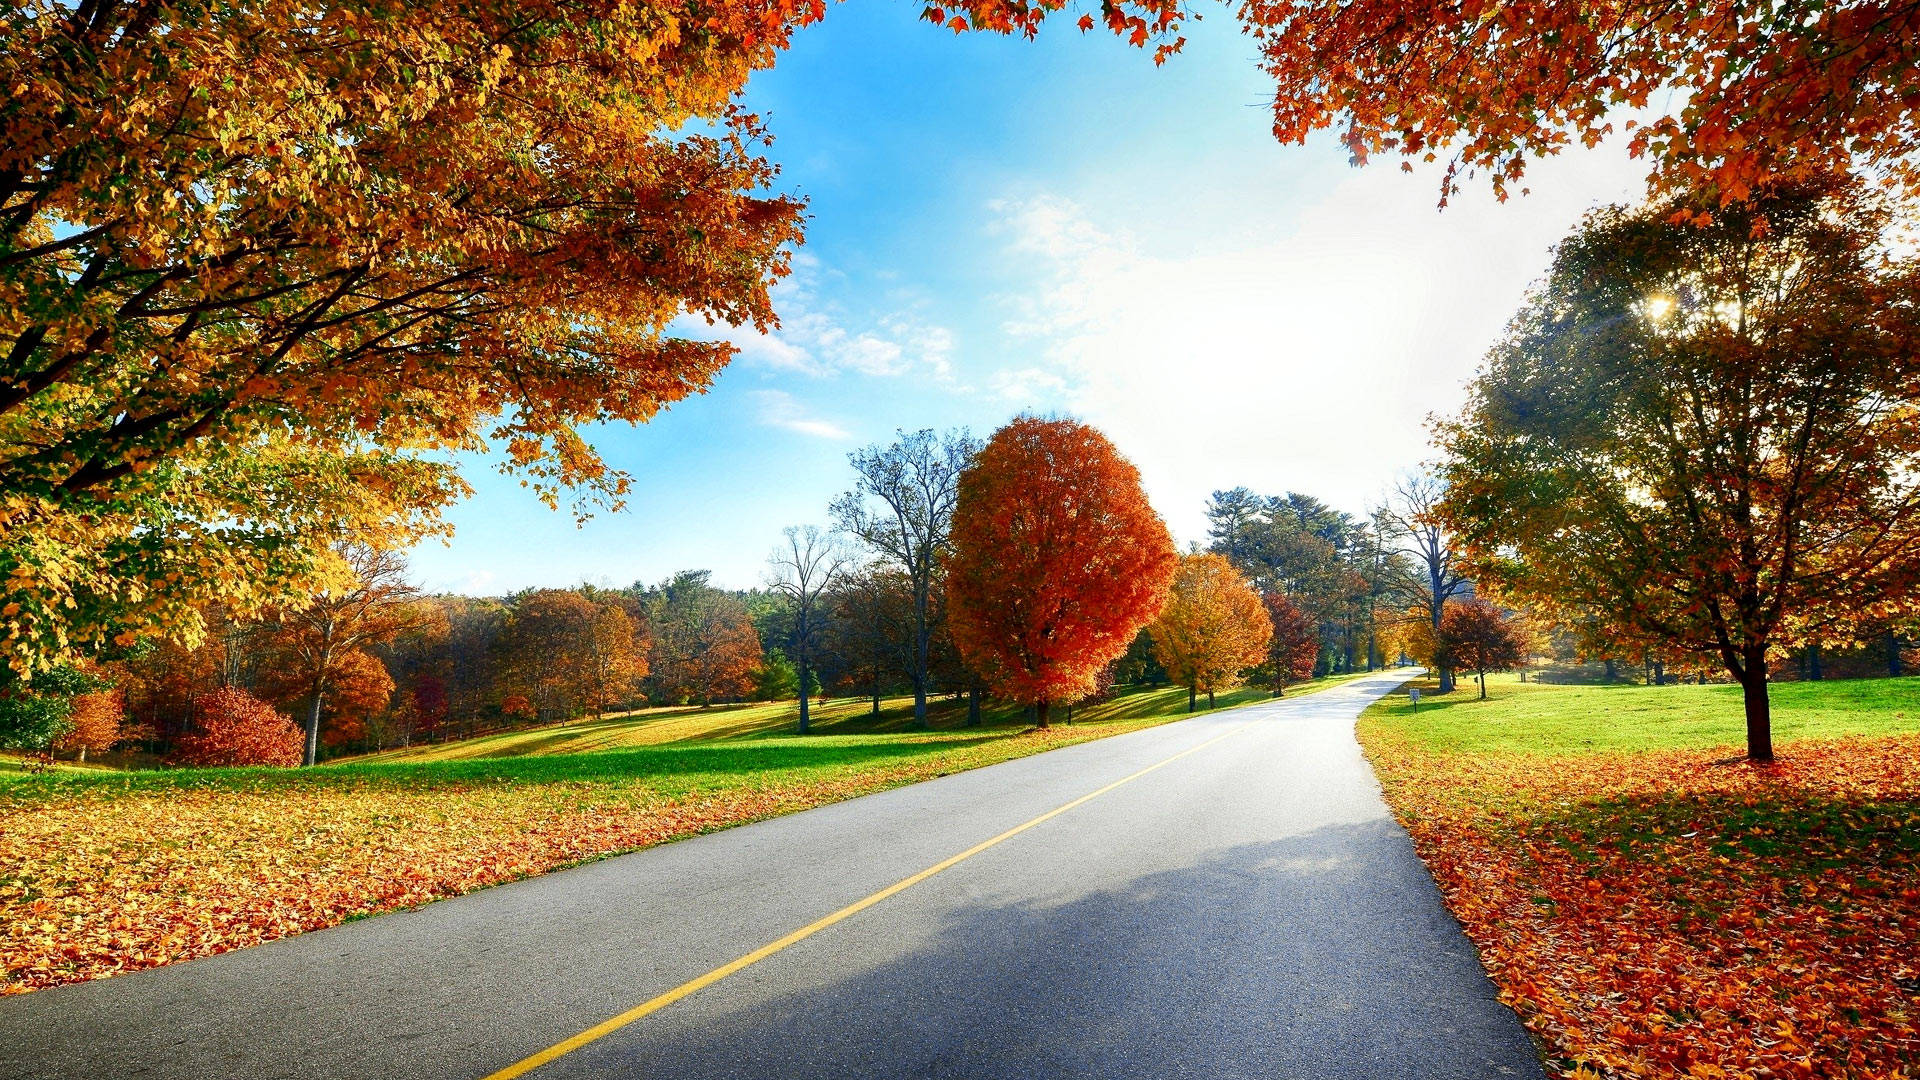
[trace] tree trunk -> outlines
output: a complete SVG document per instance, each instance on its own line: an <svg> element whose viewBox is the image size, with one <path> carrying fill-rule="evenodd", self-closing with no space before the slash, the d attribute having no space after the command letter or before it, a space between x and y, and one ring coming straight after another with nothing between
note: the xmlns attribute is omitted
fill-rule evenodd
<svg viewBox="0 0 1920 1080"><path fill-rule="evenodd" d="M1902 663L1900 642L1897 635L1890 630L1885 637L1888 661L1888 673L1890 677L1898 677L1902 675Z"/></svg>
<svg viewBox="0 0 1920 1080"><path fill-rule="evenodd" d="M1767 763L1774 761L1771 733L1767 656L1767 646L1763 643L1748 643L1741 649L1739 676L1742 687L1749 759L1756 762Z"/></svg>
<svg viewBox="0 0 1920 1080"><path fill-rule="evenodd" d="M969 687L968 713L966 723L968 727L978 727L981 723L980 698L981 694L980 687L976 684Z"/></svg>
<svg viewBox="0 0 1920 1080"><path fill-rule="evenodd" d="M1653 681L1654 685L1664 685L1664 661L1657 660L1653 662Z"/></svg>
<svg viewBox="0 0 1920 1080"><path fill-rule="evenodd" d="M1215 694L1214 690L1210 688L1208 692L1209 709L1211 710L1215 708Z"/></svg>
<svg viewBox="0 0 1920 1080"><path fill-rule="evenodd" d="M808 690L809 668L803 656L799 664L799 711L798 734L807 734L810 729L809 694Z"/></svg>
<svg viewBox="0 0 1920 1080"><path fill-rule="evenodd" d="M1823 677L1821 649L1816 644L1806 649L1808 680L1813 681L1821 681Z"/></svg>
<svg viewBox="0 0 1920 1080"><path fill-rule="evenodd" d="M1770 705L1765 667L1761 666L1757 672L1751 672L1743 682L1743 694L1749 759L1758 762L1770 762L1774 760L1770 726Z"/></svg>
<svg viewBox="0 0 1920 1080"><path fill-rule="evenodd" d="M1486 700L1487 694L1485 680L1485 672L1481 670L1477 672L1480 695L1480 700Z"/></svg>
<svg viewBox="0 0 1920 1080"><path fill-rule="evenodd" d="M1431 594L1430 615L1436 647L1441 638L1441 628L1444 611L1444 599L1441 594L1440 576L1436 568L1430 562L1429 567ZM1437 692L1445 694L1455 689L1455 680L1451 666L1436 663L1439 678Z"/></svg>
<svg viewBox="0 0 1920 1080"><path fill-rule="evenodd" d="M918 730L928 730L926 694L928 675L929 634L927 616L929 601L927 583L921 582L916 590L915 642L913 679L914 701L912 728Z"/></svg>
<svg viewBox="0 0 1920 1080"><path fill-rule="evenodd" d="M319 735L324 693L324 685L317 682L310 706L306 726L306 735L303 765L312 766L316 764L319 741Z"/></svg>
<svg viewBox="0 0 1920 1080"><path fill-rule="evenodd" d="M1043 700L1035 703L1034 709L1035 715L1035 726L1040 729L1045 729L1049 727L1049 720L1050 706L1049 702Z"/></svg>
<svg viewBox="0 0 1920 1080"><path fill-rule="evenodd" d="M1616 682L1617 674L1615 661L1611 658L1603 658L1603 682L1610 684Z"/></svg>
<svg viewBox="0 0 1920 1080"><path fill-rule="evenodd" d="M1191 685L1189 687L1189 700L1187 712L1191 713L1195 711L1196 706L1197 688Z"/></svg>

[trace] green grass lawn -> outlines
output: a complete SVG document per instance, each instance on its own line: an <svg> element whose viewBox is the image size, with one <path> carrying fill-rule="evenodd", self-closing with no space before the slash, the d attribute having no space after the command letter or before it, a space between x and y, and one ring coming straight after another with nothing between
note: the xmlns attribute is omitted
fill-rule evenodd
<svg viewBox="0 0 1920 1080"><path fill-rule="evenodd" d="M1370 708L1366 722L1382 724L1433 749L1458 752L1561 754L1616 750L1744 748L1745 727L1741 691L1736 685L1580 685L1521 683L1513 674L1488 676L1488 700L1481 701L1472 678L1463 678L1453 693L1437 697L1432 679L1413 683L1423 689L1417 709L1399 694ZM1920 732L1920 677L1777 683L1770 688L1775 742Z"/></svg>

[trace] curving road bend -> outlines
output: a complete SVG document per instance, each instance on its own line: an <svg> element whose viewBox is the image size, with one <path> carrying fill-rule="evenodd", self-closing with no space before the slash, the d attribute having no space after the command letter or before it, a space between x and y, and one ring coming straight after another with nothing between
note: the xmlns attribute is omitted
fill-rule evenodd
<svg viewBox="0 0 1920 1080"><path fill-rule="evenodd" d="M1404 834L1389 816L1351 732L1357 712L1406 677L1386 672L1305 697L1246 707L1038 755L650 850L394 914L154 971L0 999L0 1078L484 1078L1035 818L1062 811L657 1010L524 1073L532 1078L1229 1078L1467 1080L1544 1075L1527 1034L1493 989Z"/></svg>

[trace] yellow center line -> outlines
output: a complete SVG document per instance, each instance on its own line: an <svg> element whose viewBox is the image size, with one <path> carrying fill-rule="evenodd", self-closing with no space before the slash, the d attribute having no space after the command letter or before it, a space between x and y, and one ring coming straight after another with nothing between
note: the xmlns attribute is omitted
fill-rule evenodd
<svg viewBox="0 0 1920 1080"><path fill-rule="evenodd" d="M684 983L633 1008L491 1074L482 1080L513 1080L662 1009L771 956L843 920L940 873L1011 838L1172 763L1243 731L1257 721L1249 721L1029 820L916 873L732 961Z"/></svg>

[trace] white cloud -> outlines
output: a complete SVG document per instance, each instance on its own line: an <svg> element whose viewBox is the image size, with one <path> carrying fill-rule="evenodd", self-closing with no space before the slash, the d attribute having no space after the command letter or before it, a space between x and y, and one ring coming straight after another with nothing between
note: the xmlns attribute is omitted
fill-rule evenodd
<svg viewBox="0 0 1920 1080"><path fill-rule="evenodd" d="M1057 373L1038 367L1025 367L995 372L990 379L990 386L994 394L1020 408L1028 408L1043 400L1055 399L1067 389L1067 382Z"/></svg>
<svg viewBox="0 0 1920 1080"><path fill-rule="evenodd" d="M740 360L751 367L823 377L844 373L884 377L903 375L918 370L942 382L951 383L954 336L948 328L924 323L908 310L889 311L867 325L845 313L839 304L822 301L823 288L823 278L844 286L844 275L823 266L816 258L803 252L794 254L793 273L774 287L773 298L782 326L769 335L750 328L709 328L685 320L679 330L693 335L724 337L738 347ZM905 307L913 306L910 298L894 298Z"/></svg>
<svg viewBox="0 0 1920 1080"><path fill-rule="evenodd" d="M783 391L763 389L752 391L751 396L756 403L758 420L763 425L819 438L841 440L850 438L849 431L831 421L809 415L793 396Z"/></svg>
<svg viewBox="0 0 1920 1080"><path fill-rule="evenodd" d="M1001 298L1003 331L1043 362L1001 370L989 382L996 392L1031 407L1065 407L1101 427L1141 466L1150 492L1181 538L1198 537L1204 500L1211 490L1243 483L1270 492L1302 489L1358 511L1400 471L1430 455L1424 418L1457 407L1462 385L1549 260L1549 249L1590 205L1637 194L1646 167L1617 153L1591 152L1536 166L1528 175L1536 194L1499 204L1480 190L1467 191L1444 212L1435 212L1436 177L1374 167L1358 171L1303 213L1290 231L1212 220L1193 220L1181 250L1147 250L1118 222L1101 222L1086 208L1048 193L998 200L988 207L1001 221L1013 291Z"/></svg>

